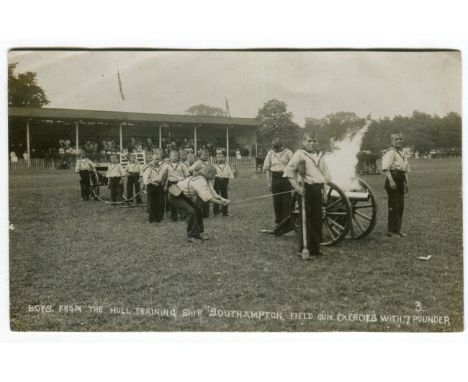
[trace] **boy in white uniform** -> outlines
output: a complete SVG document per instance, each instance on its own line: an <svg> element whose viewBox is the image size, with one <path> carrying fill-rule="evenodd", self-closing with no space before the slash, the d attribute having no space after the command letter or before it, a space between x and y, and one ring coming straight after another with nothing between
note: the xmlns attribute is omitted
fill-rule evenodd
<svg viewBox="0 0 468 382"><path fill-rule="evenodd" d="M214 166L216 170L216 175L213 187L216 193L223 198L228 199L228 193L229 179L234 179L234 174L229 164L226 163L225 152L219 151L216 155L216 163ZM220 212L220 204L214 204L213 209L213 213L216 217ZM221 209L223 216L228 216L228 206L226 205L221 207Z"/></svg>
<svg viewBox="0 0 468 382"><path fill-rule="evenodd" d="M113 206L116 206L119 193L121 194L123 185L124 184L124 180L126 176L126 171L118 161L117 155L111 155L111 163L108 168L107 174L106 175L108 179L111 196L111 201Z"/></svg>
<svg viewBox="0 0 468 382"><path fill-rule="evenodd" d="M154 153L151 160L145 167L143 171L143 181L146 186L148 207L147 211L149 216L148 223L152 223L154 222L158 223L162 221L164 214L164 203L165 199L164 194L164 185L167 175L167 171L159 162L160 160L161 150L157 149Z"/></svg>
<svg viewBox="0 0 468 382"><path fill-rule="evenodd" d="M92 161L88 159L86 153L82 152L79 156L79 158L76 163L75 168L75 172L79 173L80 179L81 198L85 201L89 200L90 196L90 178L91 172L95 170L95 165Z"/></svg>
<svg viewBox="0 0 468 382"><path fill-rule="evenodd" d="M301 195L305 196L306 227L307 245L310 256L314 257L322 255L320 248L320 244L322 241L322 203L326 201L326 184L330 179L330 174L324 158L324 154L317 149L318 145L317 135L314 133L306 132L303 136L303 148L296 151L286 167L283 176L288 179L295 191ZM302 227L299 231L299 249L301 253L303 248Z"/></svg>
<svg viewBox="0 0 468 382"><path fill-rule="evenodd" d="M189 170L187 164L179 160L179 152L176 150L170 150L169 161L163 164L164 168L167 172L167 178L166 189L168 189L171 185L175 184L189 176ZM172 221L177 221L177 210L174 206L170 205L171 217ZM170 195L166 194L167 198Z"/></svg>
<svg viewBox="0 0 468 382"><path fill-rule="evenodd" d="M267 176L269 188L273 195L273 202L275 217L275 226L277 226L289 217L289 213L291 194L286 192L292 190L291 185L286 178L283 177L283 173L286 166L293 155L292 151L284 147L282 140L278 138L275 138L272 143L272 149L268 152L264 162L263 169Z"/></svg>

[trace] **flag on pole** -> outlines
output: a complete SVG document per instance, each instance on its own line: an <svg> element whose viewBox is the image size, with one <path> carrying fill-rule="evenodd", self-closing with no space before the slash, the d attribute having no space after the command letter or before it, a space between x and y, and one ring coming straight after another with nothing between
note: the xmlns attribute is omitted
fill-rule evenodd
<svg viewBox="0 0 468 382"><path fill-rule="evenodd" d="M225 97L225 104L227 113L230 118L231 116L231 115L228 102L227 97Z"/></svg>
<svg viewBox="0 0 468 382"><path fill-rule="evenodd" d="M121 79L120 74L118 68L117 71L117 76L119 88L120 93L122 100L125 100L124 94L123 92Z"/></svg>

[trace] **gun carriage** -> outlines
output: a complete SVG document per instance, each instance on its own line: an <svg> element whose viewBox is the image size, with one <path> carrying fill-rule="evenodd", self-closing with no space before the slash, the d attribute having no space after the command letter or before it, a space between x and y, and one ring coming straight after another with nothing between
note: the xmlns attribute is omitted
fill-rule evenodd
<svg viewBox="0 0 468 382"><path fill-rule="evenodd" d="M327 183L327 200L322 207L323 233L323 239L322 246L335 246L345 238L356 240L362 239L369 235L375 227L377 216L377 206L376 199L370 186L360 178L356 178L355 187L351 190L345 191L336 184L332 182ZM302 220L301 211L301 197L295 192L291 198L290 209L290 216L286 219L274 230L274 234L278 236L282 235L293 230L298 232Z"/></svg>

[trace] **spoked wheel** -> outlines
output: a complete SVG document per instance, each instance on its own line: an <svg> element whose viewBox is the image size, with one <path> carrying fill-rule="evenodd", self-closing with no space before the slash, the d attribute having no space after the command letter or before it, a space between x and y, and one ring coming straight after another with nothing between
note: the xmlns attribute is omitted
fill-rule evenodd
<svg viewBox="0 0 468 382"><path fill-rule="evenodd" d="M352 208L344 192L332 182L329 181L327 191L327 203L322 205L322 220L323 224L322 235L323 240L321 244L323 246L334 246L344 239L350 229L351 223L351 214ZM291 199L291 206L290 211L291 219L294 225L296 232L301 229L301 205L302 199L299 194L294 193Z"/></svg>
<svg viewBox="0 0 468 382"><path fill-rule="evenodd" d="M357 178L360 186L360 189L353 193L356 197L350 195L348 196L352 209L352 224L351 237L354 239L361 239L369 235L375 227L377 219L377 205L375 197L370 186L360 178Z"/></svg>

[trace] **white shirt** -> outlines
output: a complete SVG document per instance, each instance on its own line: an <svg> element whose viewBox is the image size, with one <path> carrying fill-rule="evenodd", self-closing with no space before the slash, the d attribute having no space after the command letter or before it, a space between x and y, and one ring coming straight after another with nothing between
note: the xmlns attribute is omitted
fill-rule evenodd
<svg viewBox="0 0 468 382"><path fill-rule="evenodd" d="M157 183L162 184L165 171L160 165L147 164L143 170L143 183L146 185L153 183Z"/></svg>
<svg viewBox="0 0 468 382"><path fill-rule="evenodd" d="M213 194L212 187L204 176L199 175L197 176L191 176L185 179L178 182L177 185L182 191L184 195L190 198L197 196L204 202L208 201L214 196Z"/></svg>
<svg viewBox="0 0 468 382"><path fill-rule="evenodd" d="M82 158L84 159L78 159L75 166L75 172L79 173L77 172L81 171L88 170L88 171L94 169L95 165L92 161L87 158Z"/></svg>
<svg viewBox="0 0 468 382"><path fill-rule="evenodd" d="M382 171L395 170L406 172L410 172L410 168L407 155L405 152L397 150L397 149L392 147L387 150L384 154L382 158Z"/></svg>
<svg viewBox="0 0 468 382"><path fill-rule="evenodd" d="M215 167L216 171L216 177L221 178L226 178L230 179L234 178L234 174L229 164L225 163L221 163L219 164L214 164L213 166Z"/></svg>
<svg viewBox="0 0 468 382"><path fill-rule="evenodd" d="M188 166L183 162L172 162L168 163L163 164L167 170L168 174L168 181L171 182L177 182L184 179L190 175Z"/></svg>
<svg viewBox="0 0 468 382"><path fill-rule="evenodd" d="M120 163L116 163L118 164L110 164L106 175L108 178L115 177L122 177L126 176L126 173L124 169Z"/></svg>
<svg viewBox="0 0 468 382"><path fill-rule="evenodd" d="M133 163L129 162L128 161L127 168L128 173L138 173L141 177L142 173L142 172L140 164L137 162Z"/></svg>
<svg viewBox="0 0 468 382"><path fill-rule="evenodd" d="M274 152L272 149L268 152L263 165L263 171L282 172L284 171L284 169L293 155L292 151L288 149L284 149L283 151L279 152Z"/></svg>
<svg viewBox="0 0 468 382"><path fill-rule="evenodd" d="M298 180L302 177L298 173L298 163L304 159L306 167L306 173L304 177L304 181L309 184L322 184L328 182L330 179L330 174L322 153L310 153L302 149L298 149L293 155L284 171L283 177L292 178Z"/></svg>

